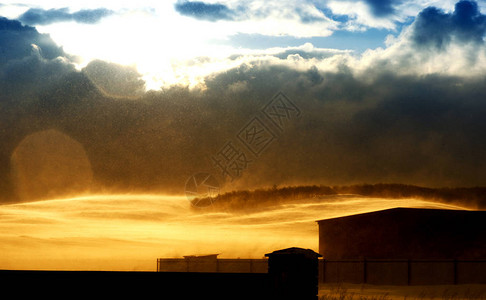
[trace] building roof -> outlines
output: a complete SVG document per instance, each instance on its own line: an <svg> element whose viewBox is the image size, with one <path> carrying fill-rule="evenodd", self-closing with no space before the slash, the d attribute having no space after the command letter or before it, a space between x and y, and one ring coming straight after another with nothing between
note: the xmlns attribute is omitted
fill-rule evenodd
<svg viewBox="0 0 486 300"><path fill-rule="evenodd" d="M364 216L364 217L376 215L381 214L408 214L412 213L417 214L426 214L430 213L441 214L465 214L463 213L472 214L483 214L486 216L486 210L458 210L446 209L424 208L397 207L393 208L375 211L363 213L349 215L331 218L322 219L315 221L319 223L333 220L350 218L354 218L360 216Z"/></svg>
<svg viewBox="0 0 486 300"><path fill-rule="evenodd" d="M182 256L187 260L216 260L219 254L210 254L206 255L192 255Z"/></svg>
<svg viewBox="0 0 486 300"><path fill-rule="evenodd" d="M320 257L321 255L310 249L306 249L295 247L290 247L292 248L288 248L274 251L270 253L265 254L266 257L282 255L301 255L314 258L315 257Z"/></svg>

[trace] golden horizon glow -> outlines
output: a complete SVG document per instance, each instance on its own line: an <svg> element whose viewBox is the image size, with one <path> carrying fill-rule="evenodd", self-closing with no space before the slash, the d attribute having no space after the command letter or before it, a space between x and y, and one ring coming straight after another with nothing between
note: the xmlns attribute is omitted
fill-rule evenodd
<svg viewBox="0 0 486 300"><path fill-rule="evenodd" d="M189 201L183 196L151 194L100 194L41 201L0 205L0 243L3 255L0 259L0 269L25 269L151 271L155 270L156 259L163 257L180 258L184 255L218 253L223 258L261 258L266 253L282 248L294 246L318 250L318 230L315 220L402 206L407 207L429 207L451 209L464 209L458 206L413 199L389 199L367 198L355 195L330 196L322 199L310 199L296 203L289 203L250 213L240 213L224 211L192 210Z"/></svg>

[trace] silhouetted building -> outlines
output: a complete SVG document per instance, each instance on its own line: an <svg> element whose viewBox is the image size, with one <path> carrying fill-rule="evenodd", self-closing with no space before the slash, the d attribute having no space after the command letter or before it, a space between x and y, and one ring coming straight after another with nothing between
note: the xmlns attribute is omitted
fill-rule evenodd
<svg viewBox="0 0 486 300"><path fill-rule="evenodd" d="M261 259L219 259L217 254L212 254L208 255L195 255L183 256L183 258L161 258L157 259L157 272L201 272L232 273L267 273L268 267L268 259L265 258Z"/></svg>
<svg viewBox="0 0 486 300"><path fill-rule="evenodd" d="M404 208L394 208L385 210L317 221L319 226L319 253L326 259L421 259L486 259L486 211Z"/></svg>
<svg viewBox="0 0 486 300"><path fill-rule="evenodd" d="M285 300L293 300L297 299L304 300L317 300L318 296L318 259L321 255L309 249L297 248L293 247L272 252L265 255L268 259L268 273L271 286L272 299Z"/></svg>

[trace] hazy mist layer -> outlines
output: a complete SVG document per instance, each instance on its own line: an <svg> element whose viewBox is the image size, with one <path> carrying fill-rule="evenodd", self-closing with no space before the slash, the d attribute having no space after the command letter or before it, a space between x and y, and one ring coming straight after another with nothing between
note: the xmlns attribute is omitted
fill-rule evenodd
<svg viewBox="0 0 486 300"><path fill-rule="evenodd" d="M0 269L55 269L78 270L155 270L157 257L181 258L185 255L219 253L221 258L262 258L265 254L281 248L300 247L318 250L318 233L317 220L396 207L429 207L455 209L460 207L412 199L391 199L369 198L353 195L319 196L304 201L292 202L246 213L200 210L193 210L187 198L158 195L93 195L84 197L7 205L0 206Z"/></svg>

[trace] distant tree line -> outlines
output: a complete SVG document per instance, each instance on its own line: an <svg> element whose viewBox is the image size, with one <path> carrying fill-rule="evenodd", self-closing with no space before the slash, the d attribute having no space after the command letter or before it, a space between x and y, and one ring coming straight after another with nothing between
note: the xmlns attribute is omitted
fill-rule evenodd
<svg viewBox="0 0 486 300"><path fill-rule="evenodd" d="M463 206L471 208L486 209L486 187L437 188L422 187L418 186L401 184L366 184L342 186L329 186L321 185L299 186L293 186L278 188L276 185L271 188L250 190L241 190L229 192L218 195L213 204L213 209L252 210L280 204L285 202L302 200L312 198L319 198L326 196L348 194L353 194L371 197L399 199L400 198L415 198Z"/></svg>

